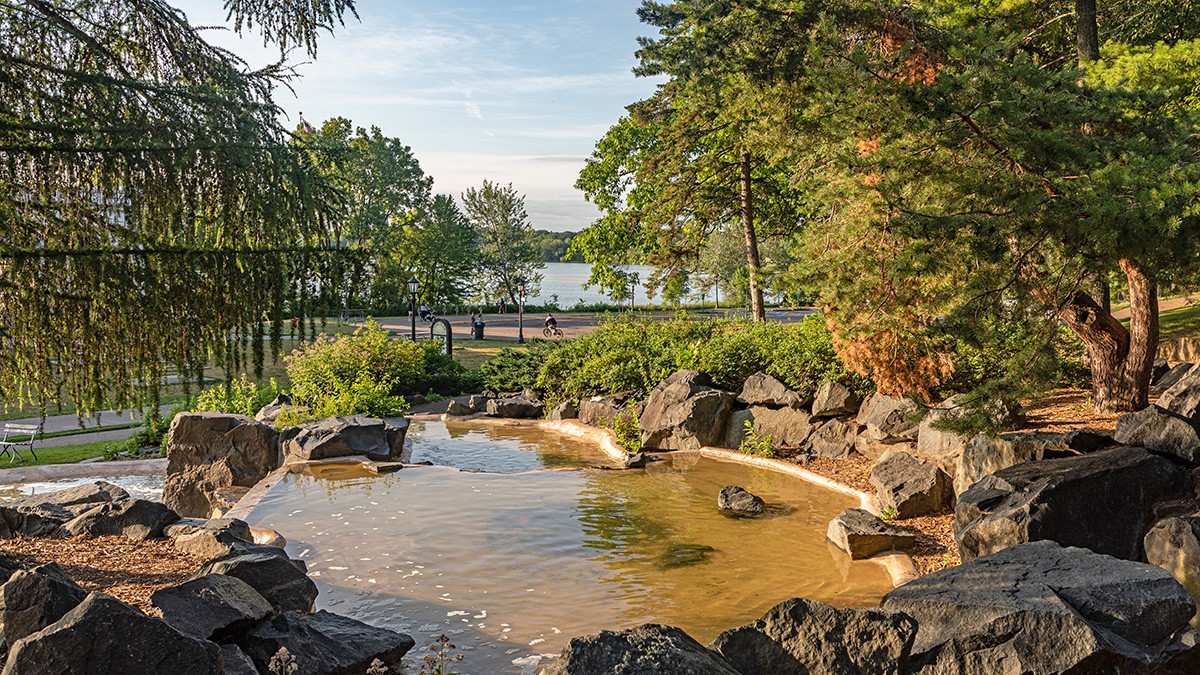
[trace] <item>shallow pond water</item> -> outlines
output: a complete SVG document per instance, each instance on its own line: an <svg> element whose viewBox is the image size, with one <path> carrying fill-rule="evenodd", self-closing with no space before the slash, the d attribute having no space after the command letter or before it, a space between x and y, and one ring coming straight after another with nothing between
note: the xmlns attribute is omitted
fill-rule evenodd
<svg viewBox="0 0 1200 675"><path fill-rule="evenodd" d="M61 490L102 480L115 484L125 489L132 497L161 502L165 480L165 475L157 474L155 475L95 476L72 477L54 480L7 484L0 484L0 501Z"/></svg>
<svg viewBox="0 0 1200 675"><path fill-rule="evenodd" d="M779 601L799 595L839 606L873 606L892 586L882 565L852 561L825 541L825 525L842 509L856 505L852 498L773 471L688 455L650 464L646 470L611 470L611 459L587 443L527 427L473 426L469 423L414 423L410 433L414 461L432 461L440 466L410 468L378 477L351 465L331 465L284 477L256 506L247 520L278 530L288 539L289 553L306 561L321 591L317 605L375 624L407 632L417 640L418 650L445 632L465 658L458 668L464 673L533 672L541 655L555 655L572 636L654 622L679 626L704 643L723 630L753 620ZM770 517L747 519L726 517L715 508L718 491L726 484L737 484L763 497L771 508Z"/></svg>

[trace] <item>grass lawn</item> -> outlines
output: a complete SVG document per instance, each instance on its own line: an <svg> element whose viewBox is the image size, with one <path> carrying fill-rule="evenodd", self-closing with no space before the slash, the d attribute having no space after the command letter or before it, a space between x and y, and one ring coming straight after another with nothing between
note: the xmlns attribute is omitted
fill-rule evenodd
<svg viewBox="0 0 1200 675"><path fill-rule="evenodd" d="M1160 325L1161 337L1167 338L1184 337L1200 337L1200 304L1192 304L1165 311L1160 314Z"/></svg>
<svg viewBox="0 0 1200 675"><path fill-rule="evenodd" d="M37 461L31 458L27 450L21 451L25 460L9 464L0 460L0 468L38 466L36 465L67 464L76 463L86 459L103 456L105 449L119 445L121 441L106 440L80 444L41 448L34 447L38 457Z"/></svg>

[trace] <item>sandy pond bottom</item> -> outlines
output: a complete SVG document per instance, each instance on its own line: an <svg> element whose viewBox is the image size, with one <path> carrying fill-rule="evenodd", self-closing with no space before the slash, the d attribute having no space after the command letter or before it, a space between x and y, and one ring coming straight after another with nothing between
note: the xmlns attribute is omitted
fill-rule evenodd
<svg viewBox="0 0 1200 675"><path fill-rule="evenodd" d="M406 632L416 638L419 650L444 632L465 656L459 668L463 673L533 672L573 636L653 622L677 625L705 643L723 630L753 620L779 601L799 595L843 607L875 605L892 586L882 565L852 561L825 541L825 525L842 509L856 505L851 498L772 471L691 456L659 461L643 471L604 470L612 461L587 444L530 428L472 426L468 423L415 423L410 431L414 460L438 464L375 477L349 465L325 466L306 474L290 474L270 490L247 520L279 530L289 541L289 553L306 561L321 591L318 605L370 623ZM773 510L769 518L745 519L725 517L716 508L717 493L726 484L738 484L763 497Z"/></svg>

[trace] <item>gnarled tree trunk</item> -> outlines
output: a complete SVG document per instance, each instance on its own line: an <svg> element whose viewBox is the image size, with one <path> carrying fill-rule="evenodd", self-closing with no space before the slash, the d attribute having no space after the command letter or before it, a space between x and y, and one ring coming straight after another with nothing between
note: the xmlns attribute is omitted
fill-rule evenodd
<svg viewBox="0 0 1200 675"><path fill-rule="evenodd" d="M762 290L759 284L760 266L760 259L753 217L753 205L751 187L751 163L749 153L744 150L740 156L741 180L741 205L749 280L749 289L751 304L751 313L754 321L765 321L765 313Z"/></svg>
<svg viewBox="0 0 1200 675"><path fill-rule="evenodd" d="M1120 265L1127 278L1131 316L1128 330L1086 293L1078 291L1060 308L1059 315L1072 331L1083 341L1088 353L1092 374L1093 407L1100 412L1123 412L1140 410L1147 406L1152 367L1156 356L1159 336L1158 286L1136 262L1130 259L1121 259Z"/></svg>

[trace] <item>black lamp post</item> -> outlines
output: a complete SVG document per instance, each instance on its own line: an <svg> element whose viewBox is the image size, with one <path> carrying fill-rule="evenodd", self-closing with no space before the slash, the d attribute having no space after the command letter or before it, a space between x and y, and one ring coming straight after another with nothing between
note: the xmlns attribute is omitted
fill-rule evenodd
<svg viewBox="0 0 1200 675"><path fill-rule="evenodd" d="M416 343L416 301L419 288L419 280L414 276L409 279L407 283L410 294L411 337L412 341Z"/></svg>
<svg viewBox="0 0 1200 675"><path fill-rule="evenodd" d="M525 281L522 279L517 279L517 288L519 299L519 330L518 343L523 344L525 343L525 339L523 335L523 316L525 301Z"/></svg>

